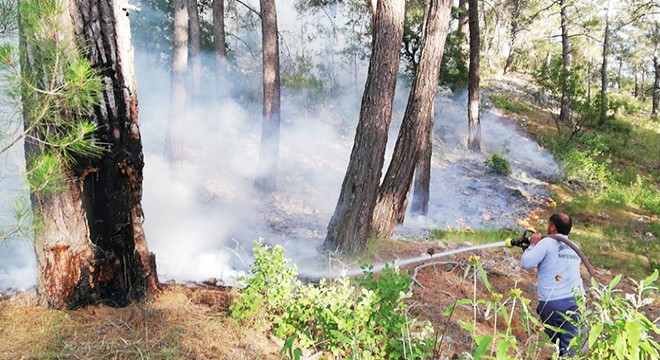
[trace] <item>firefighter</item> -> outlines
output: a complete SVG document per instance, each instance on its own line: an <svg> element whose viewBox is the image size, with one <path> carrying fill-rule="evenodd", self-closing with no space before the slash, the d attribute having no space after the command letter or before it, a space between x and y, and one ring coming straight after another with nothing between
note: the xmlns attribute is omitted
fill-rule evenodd
<svg viewBox="0 0 660 360"><path fill-rule="evenodd" d="M581 259L575 251L561 241L554 238L563 238L567 240L572 226L572 220L570 216L564 213L555 213L549 217L547 231L548 235L544 237L539 234L534 234L529 238L530 246L522 253L521 264L524 269L529 269L537 267L538 297L539 303L537 311L543 323L566 331L566 333L558 332L546 327L545 332L555 345L559 340L559 348L560 356L572 356L568 349L569 342L576 336L578 331L574 324L565 317L572 318L574 323L577 318L577 306L575 297L585 293L580 271Z"/></svg>

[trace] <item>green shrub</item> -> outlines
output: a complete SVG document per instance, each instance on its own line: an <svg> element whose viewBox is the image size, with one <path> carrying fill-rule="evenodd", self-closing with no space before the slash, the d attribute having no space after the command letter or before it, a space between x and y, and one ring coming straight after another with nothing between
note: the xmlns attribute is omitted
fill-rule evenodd
<svg viewBox="0 0 660 360"><path fill-rule="evenodd" d="M500 94L494 93L489 95L491 100L497 108L505 110L514 113L519 114L529 112L530 109L525 105L518 102L513 102L509 96Z"/></svg>
<svg viewBox="0 0 660 360"><path fill-rule="evenodd" d="M561 159L566 179L569 183L577 184L578 186L591 193L600 193L606 188L610 181L611 174L609 168L611 161L609 157L603 159L600 151L594 150L584 152L574 148L563 154Z"/></svg>
<svg viewBox="0 0 660 360"><path fill-rule="evenodd" d="M609 285L599 285L593 278L591 290L594 300L588 305L583 301L579 301L578 307L581 315L576 325L580 329L589 329L571 340L571 347L576 350L579 359L656 359L660 358L660 345L654 338L660 335L659 320L651 321L640 311L641 307L652 305L655 301L648 294L652 291L657 291L657 287L653 286L658 277L658 269L652 275L639 282L635 282L637 288L634 294L623 294L615 288L622 279L621 275L614 278ZM585 343L587 348L582 350Z"/></svg>
<svg viewBox="0 0 660 360"><path fill-rule="evenodd" d="M377 278L370 267L363 267L364 278L355 281L358 286L352 285L350 279L343 277L334 282L323 280L318 284L302 284L297 280L295 267L291 268L282 256L282 249L279 245L271 249L259 243L254 247L255 263L250 270L252 277L246 280L247 285L242 294L230 308L232 316L240 319L255 318L264 318L270 322L273 333L286 341L282 351L295 358L294 341L303 348L313 347L329 351L337 358L380 359L425 358L431 355L433 344L430 336L432 329L429 324L420 322L408 316L409 307L404 301L410 297L409 290L412 279L397 269L386 266Z"/></svg>
<svg viewBox="0 0 660 360"><path fill-rule="evenodd" d="M505 158L498 154L494 153L487 159L486 164L487 167L496 173L503 176L509 176L512 172L510 164Z"/></svg>

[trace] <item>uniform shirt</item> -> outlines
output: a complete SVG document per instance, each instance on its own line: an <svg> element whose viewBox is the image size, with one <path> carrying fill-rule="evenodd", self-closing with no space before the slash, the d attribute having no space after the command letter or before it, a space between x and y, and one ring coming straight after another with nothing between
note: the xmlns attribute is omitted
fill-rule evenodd
<svg viewBox="0 0 660 360"><path fill-rule="evenodd" d="M538 267L538 297L540 301L546 301L562 299L574 297L573 289L578 288L581 294L584 290L580 270L581 259L570 247L563 243L550 237L545 237L539 241L536 245L532 245L522 253L521 266L525 269L530 269L534 267ZM567 235L555 234L558 236L568 240Z"/></svg>

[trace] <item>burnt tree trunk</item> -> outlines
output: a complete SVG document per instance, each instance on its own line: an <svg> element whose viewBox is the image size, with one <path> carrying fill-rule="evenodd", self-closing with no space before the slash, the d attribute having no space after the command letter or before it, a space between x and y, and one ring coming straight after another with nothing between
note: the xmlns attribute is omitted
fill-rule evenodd
<svg viewBox="0 0 660 360"><path fill-rule="evenodd" d="M568 4L566 0L562 0L560 3L560 14L561 22L560 20L562 47L562 58L561 95L559 121L565 123L571 119L571 97L569 84L571 67L571 55L569 31L569 23L567 11Z"/></svg>
<svg viewBox="0 0 660 360"><path fill-rule="evenodd" d="M226 44L225 27L224 4L224 0L213 0L213 39L215 54L216 73L217 93L220 98L224 98L229 92L229 83L227 80L227 59Z"/></svg>
<svg viewBox="0 0 660 360"><path fill-rule="evenodd" d="M191 102L194 104L199 102L201 93L202 62L201 55L201 33L199 11L197 0L188 0L189 26L190 48L190 68L192 80L191 83Z"/></svg>
<svg viewBox="0 0 660 360"><path fill-rule="evenodd" d="M270 193L276 189L276 182L279 154L280 110L280 70L279 47L277 17L275 0L260 0L262 28L263 84L263 118L258 171L255 182L257 189Z"/></svg>
<svg viewBox="0 0 660 360"><path fill-rule="evenodd" d="M31 193L35 222L39 224L35 233L35 247L39 269L38 290L40 301L48 307L61 309L100 303L115 306L123 306L132 301L148 299L158 291L155 257L148 250L143 230L143 213L141 204L143 160L141 137L138 125L138 113L133 58L128 17L119 4L87 0L68 1L64 0L60 3L62 12L59 41L75 41L102 76L104 81L103 100L89 117L99 127L95 135L99 142L105 144L105 150L99 158L80 157L75 166L66 168L68 180L65 187L56 193ZM37 141L43 135L37 128L29 127L33 120L25 111L26 139L26 161L29 165L41 151L48 151L48 145ZM28 76L40 73L38 60L34 57L29 38L32 34L23 32L21 36L21 71ZM36 79L44 85L50 79ZM30 106L30 99L24 98L25 106Z"/></svg>
<svg viewBox="0 0 660 360"><path fill-rule="evenodd" d="M481 130L479 109L480 87L480 40L479 29L478 6L478 0L469 0L468 13L469 21L470 43L470 59L468 75L468 104L467 108L468 122L468 137L467 146L469 150L478 152L481 148Z"/></svg>
<svg viewBox="0 0 660 360"><path fill-rule="evenodd" d="M389 126L391 121L393 103L399 64L399 50L402 42L405 0L379 0L377 5L375 35L366 83L361 105L360 117L356 132L354 144L336 208L329 224L324 244L327 249L344 253L359 253L365 249L371 226L383 164Z"/></svg>
<svg viewBox="0 0 660 360"><path fill-rule="evenodd" d="M186 75L188 64L188 45L189 37L188 30L189 20L187 0L174 0L174 15L173 50L171 76L171 90L170 99L169 126L167 136L165 142L165 157L171 162L178 162L184 160L184 128L186 120Z"/></svg>
<svg viewBox="0 0 660 360"><path fill-rule="evenodd" d="M391 161L378 192L378 197L374 212L372 226L374 233L380 237L389 237L396 223L401 223L404 219L411 185L416 164L420 161L420 150L425 148L429 138L428 133L433 131L433 107L445 42L447 36L452 4L451 0L428 0L426 4L421 52L418 68L414 78L406 109Z"/></svg>

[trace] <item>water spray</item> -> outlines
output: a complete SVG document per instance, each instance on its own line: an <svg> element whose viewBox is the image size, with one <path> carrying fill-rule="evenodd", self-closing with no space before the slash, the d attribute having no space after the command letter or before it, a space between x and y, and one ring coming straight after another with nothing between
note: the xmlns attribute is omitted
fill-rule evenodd
<svg viewBox="0 0 660 360"><path fill-rule="evenodd" d="M486 244L477 245L456 249L441 252L437 252L432 248L428 250L427 255L423 255L406 259L396 260L390 263L381 263L374 266L368 270L376 274L383 270L386 266L399 267L405 266L434 259L453 255L464 252L480 250L491 248L504 247L510 248L519 247L525 250L531 245L530 238L535 232L527 228L519 238L508 238L502 241ZM331 271L325 276L314 274L300 275L306 280L317 281L325 277L334 278L342 276L349 277L355 277L364 274L362 269L353 268L348 270L338 271ZM576 245L569 240L556 236L550 235L546 235L542 237L550 237L565 244L575 251L587 268L591 277L595 279L595 271L589 261Z"/></svg>

